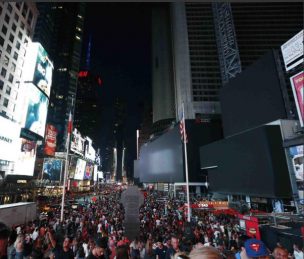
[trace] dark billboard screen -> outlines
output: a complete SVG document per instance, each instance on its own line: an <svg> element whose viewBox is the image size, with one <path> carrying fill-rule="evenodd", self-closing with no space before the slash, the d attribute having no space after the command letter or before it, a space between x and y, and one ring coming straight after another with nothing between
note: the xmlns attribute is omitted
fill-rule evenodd
<svg viewBox="0 0 304 259"><path fill-rule="evenodd" d="M229 83L220 90L220 97L223 123L224 127L224 133L225 137L233 135L243 131L249 129L280 119L286 118L285 106L274 56L271 51L258 61L240 74L235 78L231 79Z"/></svg>
<svg viewBox="0 0 304 259"><path fill-rule="evenodd" d="M260 197L279 198L290 197L291 191L289 176L284 150L282 146L282 139L279 126L264 126L253 130L245 132L211 144L204 146L200 149L201 163L201 168L208 168L208 178L210 182L210 187L212 191L227 194L242 194Z"/></svg>
<svg viewBox="0 0 304 259"><path fill-rule="evenodd" d="M179 131L179 126L174 128L153 141L142 146L140 151L139 166L136 168L140 171L139 173L140 177L140 181L144 183L165 182L183 182L184 178L183 159L182 144Z"/></svg>

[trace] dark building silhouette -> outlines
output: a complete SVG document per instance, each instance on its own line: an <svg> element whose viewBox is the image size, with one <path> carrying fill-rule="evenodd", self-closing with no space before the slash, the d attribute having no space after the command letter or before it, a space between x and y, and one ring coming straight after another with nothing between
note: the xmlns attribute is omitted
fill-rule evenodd
<svg viewBox="0 0 304 259"><path fill-rule="evenodd" d="M57 2L53 3L39 3L38 8L41 13L37 22L38 26L33 39L42 43L45 47L53 61L54 65L54 71L47 122L52 124L58 129L57 146L57 151L65 151L65 145L67 133L66 128L70 112L74 113L77 88L77 84L81 53L82 42L85 11L85 3L66 3Z"/></svg>

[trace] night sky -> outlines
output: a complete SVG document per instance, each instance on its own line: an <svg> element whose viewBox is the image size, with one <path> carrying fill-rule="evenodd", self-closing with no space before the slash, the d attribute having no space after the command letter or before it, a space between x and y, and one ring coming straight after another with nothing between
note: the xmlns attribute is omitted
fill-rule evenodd
<svg viewBox="0 0 304 259"><path fill-rule="evenodd" d="M151 4L147 3L89 3L87 6L83 49L86 50L89 34L92 38L91 61L90 70L101 75L103 83L100 99L103 107L102 120L102 125L100 131L100 139L96 140L97 145L104 149L108 138L113 134L112 130L114 110L112 105L117 97L125 102L126 106L126 123L124 127L124 132L127 148L127 163L130 165L136 157L136 131L140 126L142 119L143 103L147 102L151 102L151 10Z"/></svg>

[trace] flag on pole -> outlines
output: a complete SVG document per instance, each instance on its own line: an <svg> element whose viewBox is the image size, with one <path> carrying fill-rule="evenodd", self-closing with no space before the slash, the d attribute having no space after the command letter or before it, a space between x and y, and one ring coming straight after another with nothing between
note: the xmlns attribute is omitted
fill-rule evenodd
<svg viewBox="0 0 304 259"><path fill-rule="evenodd" d="M70 111L69 115L68 128L67 130L69 135L70 134L72 133L72 115Z"/></svg>
<svg viewBox="0 0 304 259"><path fill-rule="evenodd" d="M185 121L184 110L184 106L182 112L182 117L180 121L180 129L181 139L183 142L184 143L188 143L187 135L186 132Z"/></svg>

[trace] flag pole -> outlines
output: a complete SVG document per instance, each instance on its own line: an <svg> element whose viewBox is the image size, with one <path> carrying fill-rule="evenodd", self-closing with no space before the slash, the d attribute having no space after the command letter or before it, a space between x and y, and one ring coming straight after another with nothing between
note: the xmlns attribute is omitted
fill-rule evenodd
<svg viewBox="0 0 304 259"><path fill-rule="evenodd" d="M186 129L185 120L184 107L184 103L182 103L182 112L183 118L182 116L184 128L183 133L183 141L184 147L185 165L185 169L186 181L187 199L187 205L188 203L187 210L188 210L187 217L187 221L190 222L191 220L191 210L190 201L189 184L188 168L187 151L187 142Z"/></svg>
<svg viewBox="0 0 304 259"><path fill-rule="evenodd" d="M69 152L70 136L72 129L72 116L70 111L69 117L67 133L66 148L65 168L64 175L62 190L62 195L61 212L61 216L60 221L63 222L64 218L64 207L65 199L66 187L65 189L67 177L68 172L69 158Z"/></svg>

